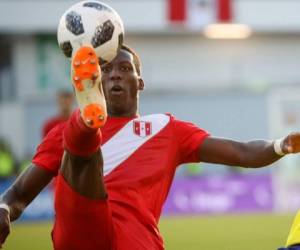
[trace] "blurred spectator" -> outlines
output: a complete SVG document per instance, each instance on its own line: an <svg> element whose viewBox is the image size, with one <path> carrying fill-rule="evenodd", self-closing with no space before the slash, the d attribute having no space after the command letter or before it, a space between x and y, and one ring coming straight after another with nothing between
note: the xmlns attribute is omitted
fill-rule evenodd
<svg viewBox="0 0 300 250"><path fill-rule="evenodd" d="M8 145L5 141L5 140L0 138L0 180L5 180L9 178L14 174L15 166L15 162L14 157Z"/></svg>
<svg viewBox="0 0 300 250"><path fill-rule="evenodd" d="M49 118L44 124L42 128L42 137L44 138L52 128L63 122L67 121L72 112L73 108L74 98L73 92L69 90L61 90L57 92L57 100L56 98L58 110L58 114L54 116ZM32 161L25 158L20 166L21 170L27 167L28 162ZM49 185L51 189L54 189L55 183L55 178L54 178Z"/></svg>
<svg viewBox="0 0 300 250"><path fill-rule="evenodd" d="M58 114L53 117L52 117L45 122L42 128L42 137L45 137L50 130L62 122L65 122L69 117L72 111L73 107L74 97L72 92L68 90L60 90L57 94L57 98Z"/></svg>

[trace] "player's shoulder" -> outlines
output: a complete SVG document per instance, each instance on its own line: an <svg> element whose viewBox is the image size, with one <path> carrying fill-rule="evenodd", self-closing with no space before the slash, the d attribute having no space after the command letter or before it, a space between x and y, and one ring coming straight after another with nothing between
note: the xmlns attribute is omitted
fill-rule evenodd
<svg viewBox="0 0 300 250"><path fill-rule="evenodd" d="M66 122L62 122L58 124L51 129L47 134L44 139L44 140L48 141L47 140L57 139L62 138L64 129L66 125Z"/></svg>

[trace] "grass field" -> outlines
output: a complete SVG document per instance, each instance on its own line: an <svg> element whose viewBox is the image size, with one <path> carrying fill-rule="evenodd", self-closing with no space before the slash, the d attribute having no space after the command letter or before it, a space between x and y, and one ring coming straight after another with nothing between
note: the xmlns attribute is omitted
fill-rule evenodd
<svg viewBox="0 0 300 250"><path fill-rule="evenodd" d="M291 215L277 215L259 214L257 215L206 216L188 217L166 217L161 219L160 228L165 240L165 245L167 250L274 250L283 245L286 239L293 216ZM51 223L19 224L13 225L11 234L6 243L4 249L9 250L48 250L52 249L50 235Z"/></svg>

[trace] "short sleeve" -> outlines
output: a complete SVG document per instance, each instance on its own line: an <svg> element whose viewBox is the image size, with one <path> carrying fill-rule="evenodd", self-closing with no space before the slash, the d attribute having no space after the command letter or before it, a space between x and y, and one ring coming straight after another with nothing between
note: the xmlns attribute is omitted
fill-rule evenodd
<svg viewBox="0 0 300 250"><path fill-rule="evenodd" d="M200 128L192 123L178 120L173 117L171 117L173 125L175 135L177 140L179 153L179 157L180 161L179 164L194 162L198 162L200 161L199 156L199 150L200 146L204 140L209 134L208 132Z"/></svg>
<svg viewBox="0 0 300 250"><path fill-rule="evenodd" d="M62 123L53 128L46 136L41 143L37 148L36 152L32 160L32 163L39 167L51 172L56 176L61 165L61 162L64 150L63 147L63 131L66 123Z"/></svg>

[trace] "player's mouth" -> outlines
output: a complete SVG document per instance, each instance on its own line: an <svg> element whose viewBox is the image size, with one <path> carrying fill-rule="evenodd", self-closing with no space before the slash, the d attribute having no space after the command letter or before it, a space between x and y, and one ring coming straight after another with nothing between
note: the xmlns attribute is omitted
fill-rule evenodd
<svg viewBox="0 0 300 250"><path fill-rule="evenodd" d="M111 94L116 95L121 95L124 91L124 89L119 85L114 85L111 89L111 91L110 89Z"/></svg>

